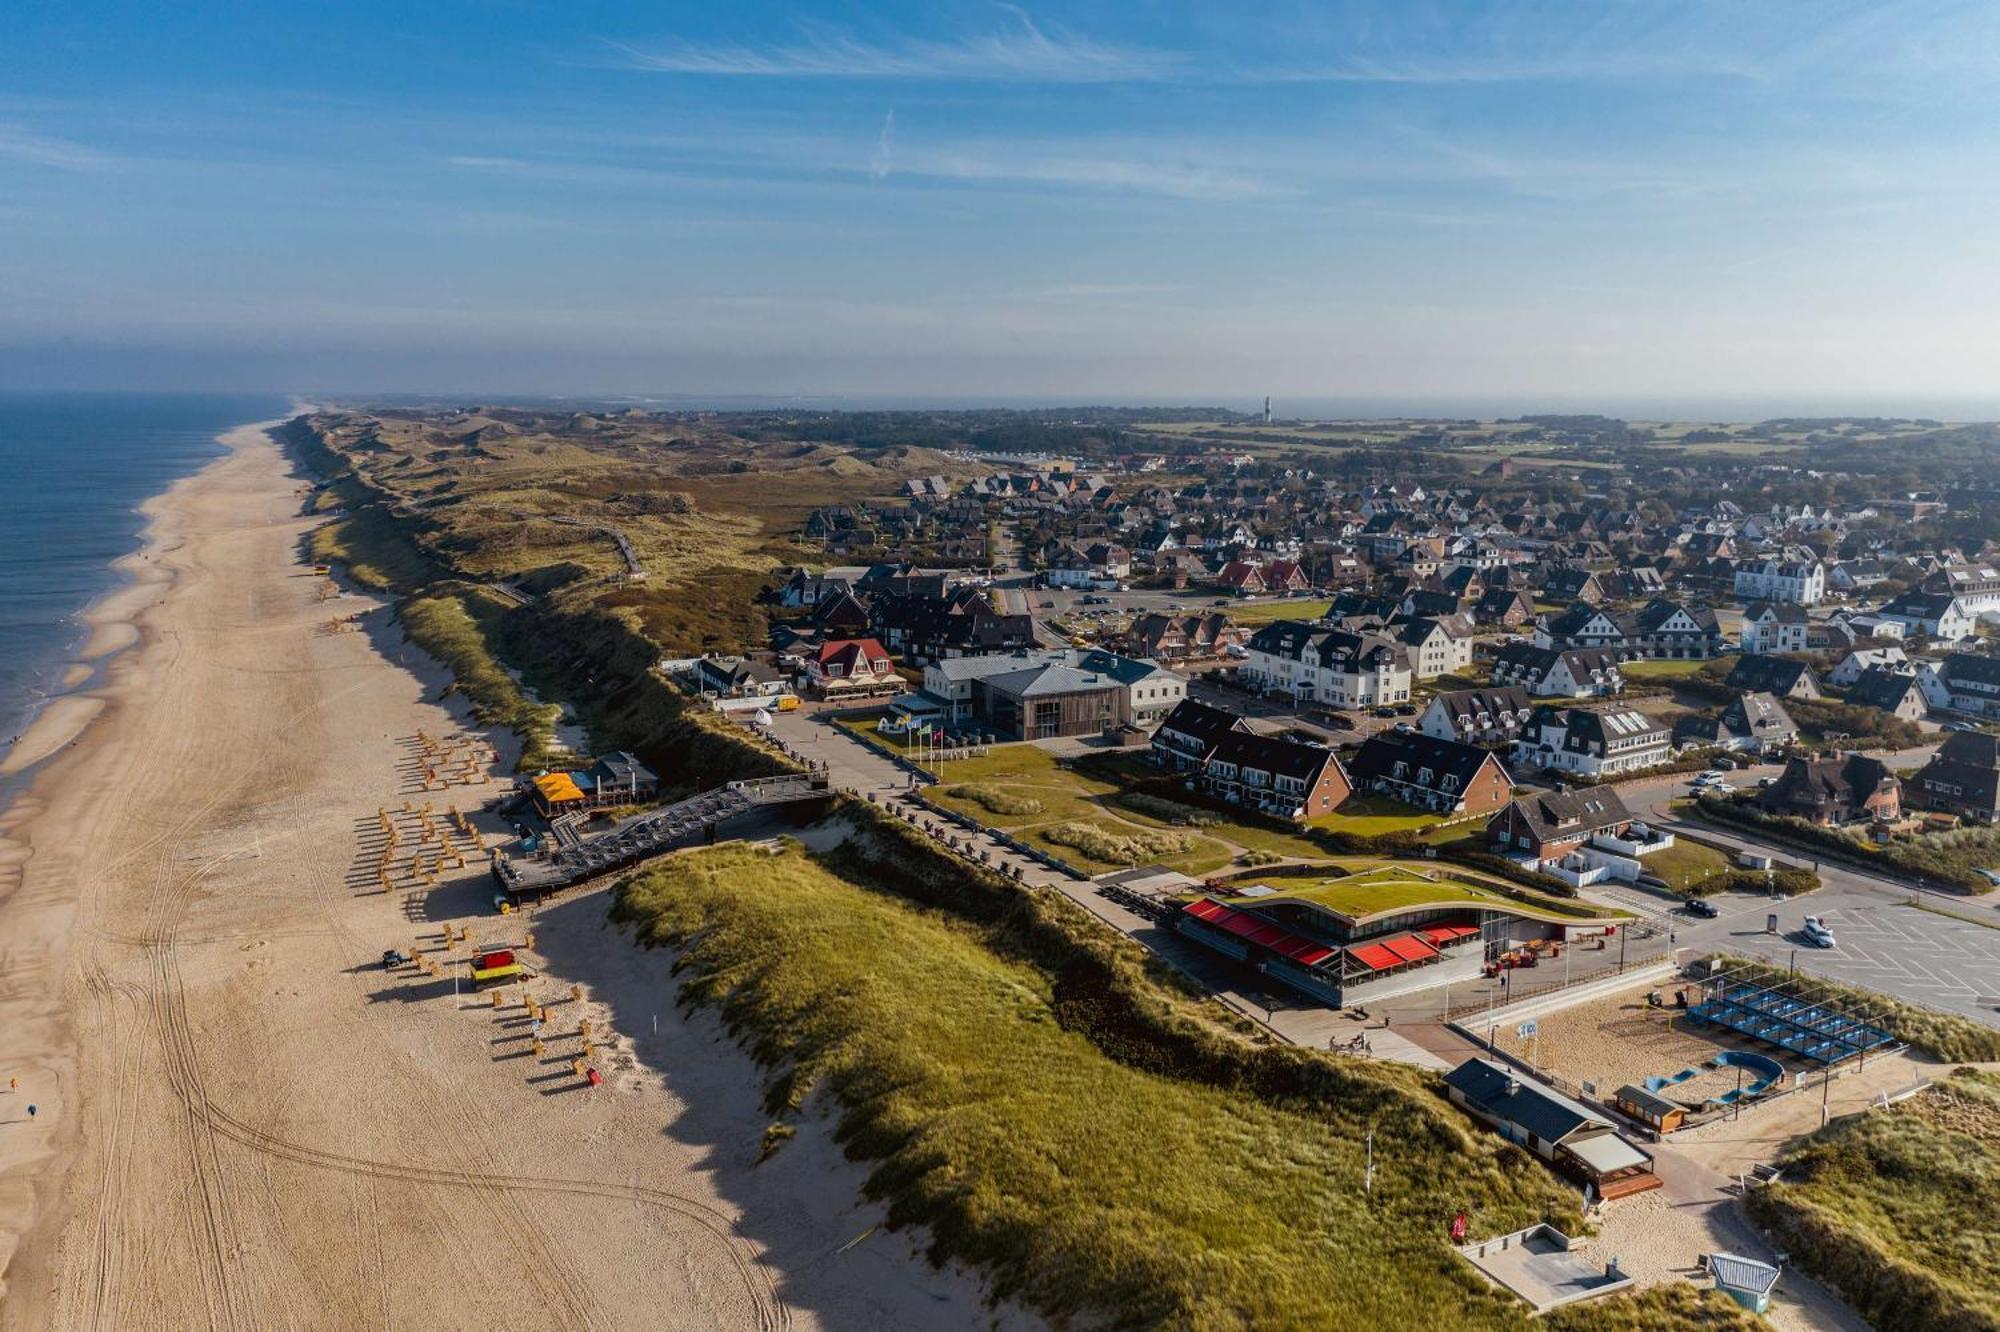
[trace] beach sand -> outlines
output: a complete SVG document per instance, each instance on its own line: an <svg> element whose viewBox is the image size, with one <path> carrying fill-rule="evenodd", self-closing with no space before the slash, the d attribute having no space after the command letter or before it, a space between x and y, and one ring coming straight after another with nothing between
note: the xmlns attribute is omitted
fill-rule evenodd
<svg viewBox="0 0 2000 1332"><path fill-rule="evenodd" d="M921 1234L892 1234L820 1120L760 1165L762 1074L709 1016L678 1013L665 955L643 953L605 924L603 896L572 897L531 919L495 917L477 854L426 897L380 893L374 879L379 810L390 808L416 844L414 806L476 809L497 784L422 791L416 736L461 732L466 722L437 702L446 681L367 597L323 603L296 550L311 521L299 516L298 478L262 429L228 435L229 454L149 505L151 525L131 586L93 610L93 652L136 644L108 660L89 715L49 708L31 789L0 821L0 1328L950 1328L1034 1325L1016 1310L987 1308L974 1281L916 1257ZM551 1003L544 1058L527 1049L527 1014L457 993L442 926L468 926L475 941L534 942L538 997ZM581 1020L591 1021L606 1084L592 1089L571 1074ZM419 946L444 969L441 977L379 968L381 950ZM327 633L329 619L357 614L366 633Z"/></svg>

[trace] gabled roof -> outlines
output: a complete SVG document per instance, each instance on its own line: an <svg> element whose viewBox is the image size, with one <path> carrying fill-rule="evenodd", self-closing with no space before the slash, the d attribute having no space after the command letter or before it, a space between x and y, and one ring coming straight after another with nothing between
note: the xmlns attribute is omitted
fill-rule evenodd
<svg viewBox="0 0 2000 1332"><path fill-rule="evenodd" d="M1210 746L1224 734L1244 728L1245 724L1242 718L1226 710L1212 706L1192 698L1187 698L1179 702L1160 724L1160 731L1171 731L1193 737Z"/></svg>
<svg viewBox="0 0 2000 1332"><path fill-rule="evenodd" d="M1435 788L1447 774L1458 779L1457 792L1464 792L1485 762L1499 763L1491 751L1454 740L1436 738L1416 731L1394 730L1377 734L1364 742L1349 765L1349 772L1357 782L1382 777L1417 784L1417 774L1427 768L1432 774L1431 787ZM1393 767L1398 761L1408 765L1409 773L1397 777Z"/></svg>
<svg viewBox="0 0 2000 1332"><path fill-rule="evenodd" d="M1807 663L1770 654L1752 653L1740 655L1725 682L1731 688L1768 692L1783 695L1795 688L1802 676L1812 678L1816 687L1817 681Z"/></svg>
<svg viewBox="0 0 2000 1332"><path fill-rule="evenodd" d="M1542 841L1557 837L1585 836L1603 829L1629 824L1633 817L1614 787L1602 786L1566 792L1540 792L1516 798L1509 806L1526 821ZM1505 818L1504 809L1496 817Z"/></svg>
<svg viewBox="0 0 2000 1332"><path fill-rule="evenodd" d="M1266 771L1273 775L1294 778L1309 785L1317 782L1330 764L1339 770L1339 763L1333 751L1323 746L1301 743L1246 731L1228 731L1217 738L1211 761Z"/></svg>
<svg viewBox="0 0 2000 1332"><path fill-rule="evenodd" d="M1445 1075L1444 1081L1463 1096L1468 1106L1502 1122L1514 1124L1546 1142L1558 1143L1584 1125L1610 1125L1607 1119L1502 1065L1474 1057Z"/></svg>

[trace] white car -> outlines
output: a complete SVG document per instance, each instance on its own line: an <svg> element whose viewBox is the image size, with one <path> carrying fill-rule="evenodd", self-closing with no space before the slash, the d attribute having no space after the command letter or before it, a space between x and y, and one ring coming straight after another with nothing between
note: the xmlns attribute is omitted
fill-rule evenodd
<svg viewBox="0 0 2000 1332"><path fill-rule="evenodd" d="M1802 932L1806 941L1817 947L1832 948L1836 946L1835 936L1824 920L1819 916L1809 915L1804 918Z"/></svg>

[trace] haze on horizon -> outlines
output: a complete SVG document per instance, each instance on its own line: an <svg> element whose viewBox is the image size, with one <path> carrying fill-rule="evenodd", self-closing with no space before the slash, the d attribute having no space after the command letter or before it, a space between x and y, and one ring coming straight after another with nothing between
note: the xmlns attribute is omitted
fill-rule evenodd
<svg viewBox="0 0 2000 1332"><path fill-rule="evenodd" d="M2000 6L1960 3L1283 4L1270 6L968 3L840 5L523 5L163 6L124 2L17 7L0 36L0 388L170 388L396 392L968 395L1197 401L1267 392L1296 398L1727 399L1928 403L1992 399L2000 291Z"/></svg>

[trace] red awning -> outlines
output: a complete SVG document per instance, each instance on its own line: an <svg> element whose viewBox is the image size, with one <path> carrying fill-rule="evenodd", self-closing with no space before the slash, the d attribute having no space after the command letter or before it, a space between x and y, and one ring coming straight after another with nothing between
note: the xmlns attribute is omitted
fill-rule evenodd
<svg viewBox="0 0 2000 1332"><path fill-rule="evenodd" d="M1315 966L1336 954L1337 950L1286 930L1280 926L1252 913L1232 908L1208 897L1184 907L1185 912L1206 923L1306 966Z"/></svg>
<svg viewBox="0 0 2000 1332"><path fill-rule="evenodd" d="M1411 935L1405 934L1389 938L1382 941L1383 946L1403 961L1408 962L1423 962L1437 957L1437 950Z"/></svg>
<svg viewBox="0 0 2000 1332"><path fill-rule="evenodd" d="M1399 965L1403 960L1380 943L1372 943L1347 949L1351 958L1372 970L1383 970Z"/></svg>
<svg viewBox="0 0 2000 1332"><path fill-rule="evenodd" d="M1444 925L1442 926L1426 927L1416 931L1417 935L1433 945L1438 945L1479 934L1478 927L1463 925Z"/></svg>

